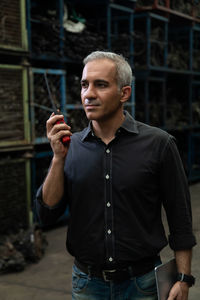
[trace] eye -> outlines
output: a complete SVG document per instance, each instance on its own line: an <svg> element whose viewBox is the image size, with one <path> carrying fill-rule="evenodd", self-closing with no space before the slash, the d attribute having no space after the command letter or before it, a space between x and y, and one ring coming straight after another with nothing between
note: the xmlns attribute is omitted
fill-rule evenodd
<svg viewBox="0 0 200 300"><path fill-rule="evenodd" d="M88 83L84 82L81 82L81 88L87 88L88 87Z"/></svg>
<svg viewBox="0 0 200 300"><path fill-rule="evenodd" d="M97 81L97 85L96 83L97 87L102 88L106 88L108 85L108 83L103 81L99 81L98 83Z"/></svg>
<svg viewBox="0 0 200 300"><path fill-rule="evenodd" d="M102 88L105 88L106 86L106 84L104 83L99 83L98 86Z"/></svg>

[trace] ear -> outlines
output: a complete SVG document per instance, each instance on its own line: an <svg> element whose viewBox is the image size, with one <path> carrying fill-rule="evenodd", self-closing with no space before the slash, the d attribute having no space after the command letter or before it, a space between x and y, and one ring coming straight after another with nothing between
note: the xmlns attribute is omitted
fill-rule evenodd
<svg viewBox="0 0 200 300"><path fill-rule="evenodd" d="M124 86L121 90L121 97L120 101L123 103L124 103L129 100L129 99L131 95L131 89L132 91L131 86Z"/></svg>

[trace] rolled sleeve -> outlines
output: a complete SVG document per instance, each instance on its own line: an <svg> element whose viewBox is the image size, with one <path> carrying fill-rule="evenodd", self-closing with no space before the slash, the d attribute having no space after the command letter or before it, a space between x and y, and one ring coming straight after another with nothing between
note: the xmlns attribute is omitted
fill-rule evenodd
<svg viewBox="0 0 200 300"><path fill-rule="evenodd" d="M169 228L169 244L171 248L175 251L179 250L190 249L196 244L196 240L192 230L192 216L190 195L189 188L186 176L180 156L175 142L175 138L170 135L166 145L163 151L161 162L160 176L161 184L161 192L163 201L163 205L165 209L167 217Z"/></svg>
<svg viewBox="0 0 200 300"><path fill-rule="evenodd" d="M55 223L58 219L60 217L64 214L65 210L66 210L67 204L65 200L65 197L63 197L57 205L52 207L49 206L44 203L42 197L42 191L43 185L41 185L38 190L36 194L35 203L34 202L36 218L38 222L42 225L51 225Z"/></svg>

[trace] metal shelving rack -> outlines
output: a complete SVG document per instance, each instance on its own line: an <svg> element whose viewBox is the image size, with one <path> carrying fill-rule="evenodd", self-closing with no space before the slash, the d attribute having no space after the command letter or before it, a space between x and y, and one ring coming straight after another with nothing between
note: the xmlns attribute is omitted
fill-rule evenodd
<svg viewBox="0 0 200 300"><path fill-rule="evenodd" d="M63 19L64 5L64 1L62 0L55 1L56 21L55 19L56 28L54 28L51 22L51 16L46 16L42 14L43 13L45 14L47 10L44 10L40 15L35 16L32 11L36 5L40 6L41 2L37 0L27 0L27 23L28 37L29 47L31 59L35 60L53 62L59 62L63 63L67 60L64 56L64 36ZM50 35L46 36L44 46L41 52L37 52L36 47L35 48L37 38L41 38L36 35L34 28L39 28L44 32L48 30L55 36L57 42L54 46L54 49L52 49L52 36ZM49 52L49 48L51 49Z"/></svg>
<svg viewBox="0 0 200 300"><path fill-rule="evenodd" d="M198 138L191 138L195 132L199 130L198 119L198 102L197 97L199 94L200 60L198 55L200 48L200 20L194 6L178 10L174 2L169 0L163 1L156 0L148 2L148 5L143 5L139 3L147 3L147 1L134 1L128 0L124 1L116 0L110 1L86 1L84 5L92 5L95 10L95 2L107 9L107 15L104 16L107 25L106 29L104 19L98 21L107 32L107 48L123 54L129 61L134 71L136 79L133 82L133 86L132 97L126 108L133 115L145 122L162 128L169 131L180 139L181 134L183 136L182 140L186 143L185 151L187 151L186 163L189 175L192 169L193 163L189 163L192 152L199 142ZM70 61L70 75L73 68L73 63L64 56L64 46L63 41L64 33L62 24L63 10L63 0L57 1L56 15L59 26L57 45L58 52L52 55L44 51L38 55L33 51L32 38L33 28L42 21L30 15L31 7L35 1L27 0L29 13L28 16L29 41L31 54L31 59L38 60L48 63L52 65L52 61L56 62L55 66L47 68L54 69L56 64L60 63L61 69L67 68ZM79 129L77 123L77 119L83 120L83 112L78 95L72 96L68 94L68 84L66 84L66 94L64 109L68 120L73 129ZM183 51L178 53L178 49L177 45L181 45ZM178 84L174 87L174 82L178 77ZM175 106L176 112L175 117L172 113ZM70 1L79 5L80 1ZM190 175L188 179L192 180L192 176ZM39 144L43 140L37 140ZM196 146L191 147L192 142ZM181 59L180 55L185 56ZM182 82L183 86L179 83Z"/></svg>
<svg viewBox="0 0 200 300"><path fill-rule="evenodd" d="M142 45L143 49L140 49L141 55L145 60L139 62L139 65L143 65L143 69L162 71L167 67L168 45L168 24L169 20L165 17L158 15L154 13L149 13L143 12L145 13L135 14L134 17L134 26L137 33L137 27L142 28L144 35L139 38L144 40L144 42ZM154 52L157 51L159 55L159 58L163 61L158 62ZM140 55L137 55L135 58L136 69L138 63L136 59L140 59ZM137 38L135 38L135 43L137 42Z"/></svg>
<svg viewBox="0 0 200 300"><path fill-rule="evenodd" d="M170 14L176 16L174 17L179 17L184 18L191 21L195 20L195 22L200 22L199 15L200 8L200 4L199 1L193 1L193 5L192 3L187 3L190 1L183 1L181 5L175 1L173 0L154 0L148 1L148 5L146 0L138 0L137 3L136 8L136 12L145 11L154 11L159 14L165 14L166 16Z"/></svg>
<svg viewBox="0 0 200 300"><path fill-rule="evenodd" d="M30 68L30 89L31 93L30 94L31 100L30 104L31 116L32 142L35 144L40 144L49 142L47 141L45 129L46 127L46 122L53 110L48 94L44 76L45 72L47 74L49 83L51 89L52 95L57 106L64 115L66 115L66 72L63 70L50 69L36 68Z"/></svg>
<svg viewBox="0 0 200 300"><path fill-rule="evenodd" d="M130 7L121 4L115 3L113 1L109 1L107 8L107 45L110 50L117 46L113 46L115 40L117 40L121 38L123 34L128 32L129 38L129 41L125 50L120 51L129 61L130 64L133 70L134 68L134 13L135 1L127 1L132 2ZM133 117L135 114L135 78L133 78L132 87L132 92L131 97L129 101L125 106L126 108L131 114ZM118 53L117 49L113 49ZM128 27L128 31L127 30Z"/></svg>
<svg viewBox="0 0 200 300"><path fill-rule="evenodd" d="M149 124L160 127L170 132L177 138L184 165L190 181L200 179L200 173L197 172L199 144L199 131L200 91L199 87L200 67L200 60L198 54L200 50L200 28L199 24L200 20L194 13L194 5L188 12L174 9L176 5L173 1L149 1L147 6L140 3L148 3L142 0L137 2L133 15L133 27L129 29L129 34L134 37L133 43L130 48L130 53L134 55L133 59L135 67L135 73L136 77L135 84L136 88L135 91L136 95L135 100L136 109L135 114L136 118ZM123 17L128 19L127 12L118 17L108 14L108 24L117 23ZM118 28L116 24L112 33L110 29L108 30L109 40L114 34L119 40ZM178 46L182 46L182 51L178 50ZM112 1L111 7L113 6L116 1Z"/></svg>

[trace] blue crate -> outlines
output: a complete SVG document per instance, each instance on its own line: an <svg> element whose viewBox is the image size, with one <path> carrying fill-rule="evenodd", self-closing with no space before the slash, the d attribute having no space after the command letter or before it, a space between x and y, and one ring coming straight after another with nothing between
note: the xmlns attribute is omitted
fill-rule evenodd
<svg viewBox="0 0 200 300"><path fill-rule="evenodd" d="M49 142L46 137L46 122L53 110L51 102L49 98L44 75L46 72L53 99L54 99L57 107L66 116L66 72L63 70L46 69L32 68L30 72L30 100L31 98L30 106L31 124L31 128L32 142L35 144L41 144Z"/></svg>

